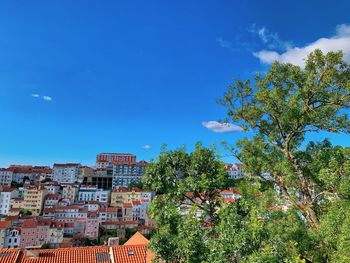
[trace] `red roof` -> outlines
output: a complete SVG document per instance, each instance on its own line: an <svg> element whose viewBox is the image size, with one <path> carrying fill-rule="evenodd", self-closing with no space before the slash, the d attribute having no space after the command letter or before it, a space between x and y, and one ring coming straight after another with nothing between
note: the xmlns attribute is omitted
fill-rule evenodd
<svg viewBox="0 0 350 263"><path fill-rule="evenodd" d="M0 191L3 192L12 192L16 190L15 188L6 187L2 187L4 188Z"/></svg>
<svg viewBox="0 0 350 263"><path fill-rule="evenodd" d="M0 221L0 229L9 228L11 226L11 222L9 221Z"/></svg>
<svg viewBox="0 0 350 263"><path fill-rule="evenodd" d="M124 245L148 245L149 241L148 239L143 236L140 232L136 232Z"/></svg>
<svg viewBox="0 0 350 263"><path fill-rule="evenodd" d="M49 194L48 193L47 198L54 198L59 199L60 198L60 194Z"/></svg>
<svg viewBox="0 0 350 263"><path fill-rule="evenodd" d="M150 262L152 261L147 261L146 259L148 255L147 246L143 245L126 245L122 246L119 246L113 247L114 261L116 263L137 263L146 262Z"/></svg>
<svg viewBox="0 0 350 263"><path fill-rule="evenodd" d="M22 225L22 228L36 228L38 224L38 222L33 220L25 220Z"/></svg>
<svg viewBox="0 0 350 263"><path fill-rule="evenodd" d="M71 167L80 166L80 164L78 163L70 163L62 164L56 163L52 166L57 167Z"/></svg>
<svg viewBox="0 0 350 263"><path fill-rule="evenodd" d="M18 257L20 253L20 250L18 249L12 249L4 248L0 248L0 262L3 263L14 263L16 262Z"/></svg>
<svg viewBox="0 0 350 263"><path fill-rule="evenodd" d="M76 263L80 262L89 263L97 263L95 262L104 263L110 263L109 247L105 246L96 246L92 247L88 247L66 248L52 249L40 250L38 257L34 258L30 258L26 257L25 253L22 253L20 258L19 263ZM101 260L97 260L97 254L101 255Z"/></svg>

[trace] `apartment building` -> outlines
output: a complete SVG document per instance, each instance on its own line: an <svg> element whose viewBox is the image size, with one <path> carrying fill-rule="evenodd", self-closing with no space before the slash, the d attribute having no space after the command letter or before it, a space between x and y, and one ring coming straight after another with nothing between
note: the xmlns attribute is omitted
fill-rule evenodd
<svg viewBox="0 0 350 263"><path fill-rule="evenodd" d="M26 188L25 189L24 196L23 201L24 199L23 205L23 209L29 210L31 211L33 216L38 216L42 212L44 204L45 199L48 193L47 189L46 189L41 186L30 186Z"/></svg>
<svg viewBox="0 0 350 263"><path fill-rule="evenodd" d="M143 161L133 164L114 164L113 167L113 176L112 187L113 189L117 189L121 187L128 187L131 182L139 182L145 171L146 167L148 163L144 161Z"/></svg>
<svg viewBox="0 0 350 263"><path fill-rule="evenodd" d="M7 187L0 187L0 215L8 215L9 212L11 208L11 199L19 197L18 196L18 192L16 189Z"/></svg>
<svg viewBox="0 0 350 263"><path fill-rule="evenodd" d="M95 201L105 203L109 203L110 197L110 190L107 190L99 189L95 186L81 186L78 193L78 201L80 202L84 202Z"/></svg>
<svg viewBox="0 0 350 263"><path fill-rule="evenodd" d="M15 169L7 168L0 168L0 185L5 186L10 186L13 179L13 170Z"/></svg>
<svg viewBox="0 0 350 263"><path fill-rule="evenodd" d="M99 168L106 168L111 166L115 164L135 164L136 162L136 156L132 154L126 153L101 153L96 156L96 167Z"/></svg>
<svg viewBox="0 0 350 263"><path fill-rule="evenodd" d="M77 163L73 163L59 164L55 163L53 166L53 180L61 184L72 184L79 181L80 176L80 171L81 165Z"/></svg>
<svg viewBox="0 0 350 263"><path fill-rule="evenodd" d="M62 198L68 200L72 203L74 203L78 196L79 188L79 186L77 185L65 185L64 187L63 185Z"/></svg>

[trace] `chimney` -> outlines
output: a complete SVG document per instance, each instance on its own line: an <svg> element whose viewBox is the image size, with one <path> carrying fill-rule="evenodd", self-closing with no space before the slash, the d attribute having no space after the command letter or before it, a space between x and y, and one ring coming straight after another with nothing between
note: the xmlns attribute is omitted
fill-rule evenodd
<svg viewBox="0 0 350 263"><path fill-rule="evenodd" d="M40 250L38 250L42 247L38 246L34 246L36 247L27 247L25 250L25 254L26 258L39 258L39 254Z"/></svg>
<svg viewBox="0 0 350 263"><path fill-rule="evenodd" d="M118 246L119 244L119 237L111 237L107 239L109 240L108 241L107 245L110 246Z"/></svg>

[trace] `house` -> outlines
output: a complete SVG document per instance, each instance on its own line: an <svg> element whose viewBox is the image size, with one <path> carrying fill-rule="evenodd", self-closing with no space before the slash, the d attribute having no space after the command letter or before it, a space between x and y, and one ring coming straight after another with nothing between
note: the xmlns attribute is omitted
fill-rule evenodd
<svg viewBox="0 0 350 263"><path fill-rule="evenodd" d="M156 255L147 248L149 241L139 233L137 233L129 239L126 244L114 246L96 246L85 248L87 247L73 247L53 249L48 249L44 250L36 248L31 248L24 250L4 248L0 249L0 263L44 263L48 262L53 263L73 263L77 262L92 263L139 263L151 263Z"/></svg>
<svg viewBox="0 0 350 263"><path fill-rule="evenodd" d="M16 189L7 187L1 187L0 190L0 215L8 215L11 207L11 199L16 198L18 198L18 192Z"/></svg>

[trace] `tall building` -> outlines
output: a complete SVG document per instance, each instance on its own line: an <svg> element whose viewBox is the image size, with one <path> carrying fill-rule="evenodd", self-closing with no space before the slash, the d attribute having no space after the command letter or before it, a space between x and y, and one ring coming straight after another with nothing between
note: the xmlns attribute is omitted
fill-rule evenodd
<svg viewBox="0 0 350 263"><path fill-rule="evenodd" d="M18 198L18 193L17 189L5 187L0 187L0 215L8 215L9 212L11 207L11 199L16 198Z"/></svg>
<svg viewBox="0 0 350 263"><path fill-rule="evenodd" d="M13 170L15 169L9 168L0 168L0 185L5 185L10 186L13 179Z"/></svg>
<svg viewBox="0 0 350 263"><path fill-rule="evenodd" d="M53 180L58 182L60 183L64 183L71 184L76 182L79 180L80 172L81 165L77 163L68 163L66 164L54 164L53 169Z"/></svg>
<svg viewBox="0 0 350 263"><path fill-rule="evenodd" d="M131 182L139 182L141 178L145 171L145 169L148 164L147 162L143 161L133 164L114 164L113 167L113 180L112 184L113 189L117 189L121 187L128 187Z"/></svg>
<svg viewBox="0 0 350 263"><path fill-rule="evenodd" d="M63 191L62 195L63 199L67 199L68 200L72 203L74 203L76 200L78 195L79 189L78 185L66 185L64 186L63 187Z"/></svg>
<svg viewBox="0 0 350 263"><path fill-rule="evenodd" d="M97 186L98 188L105 189L111 189L112 187L112 183L113 167L110 167L106 168L99 168L95 169L93 174L88 174L84 175L83 180L83 185L93 186Z"/></svg>
<svg viewBox="0 0 350 263"><path fill-rule="evenodd" d="M39 187L35 187L29 186L31 187L26 188L24 194L24 199L23 208L32 212L32 215L37 216L41 213L43 208L45 199L48 193L47 189L44 188L40 186Z"/></svg>
<svg viewBox="0 0 350 263"><path fill-rule="evenodd" d="M132 154L126 153L101 153L96 156L96 167L99 168L106 168L111 166L114 165L129 164L127 165L135 164L136 162L136 156Z"/></svg>

